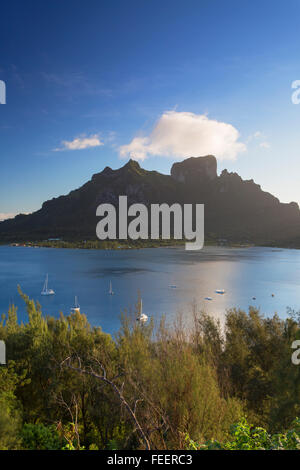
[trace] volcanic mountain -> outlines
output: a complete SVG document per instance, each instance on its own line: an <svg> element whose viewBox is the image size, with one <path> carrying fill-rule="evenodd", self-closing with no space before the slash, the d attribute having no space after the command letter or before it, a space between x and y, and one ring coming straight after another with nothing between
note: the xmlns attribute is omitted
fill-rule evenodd
<svg viewBox="0 0 300 470"><path fill-rule="evenodd" d="M19 215L14 218L0 223L0 241L39 240L50 238L62 238L67 240L96 239L96 225L99 219L96 215L96 209L99 204L106 202L118 205L119 195L128 195L128 204L139 202L149 205L153 203L201 203L205 204L205 236L212 239L225 239L229 241L292 246L300 245L300 211L297 203L293 202L288 204L280 203L278 199L269 193L262 191L261 187L252 180L244 180L236 173L229 173L226 169L218 176L216 159L212 155L203 157L192 157L173 165L170 176L142 169L136 161L130 160L122 168L115 170L107 167L100 173L93 175L92 179L82 186L66 195L44 202L41 209L29 215Z"/></svg>

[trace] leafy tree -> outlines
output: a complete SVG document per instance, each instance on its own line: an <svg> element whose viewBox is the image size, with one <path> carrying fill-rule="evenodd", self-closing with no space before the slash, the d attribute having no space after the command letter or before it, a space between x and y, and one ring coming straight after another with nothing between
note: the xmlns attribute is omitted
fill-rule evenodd
<svg viewBox="0 0 300 470"><path fill-rule="evenodd" d="M15 395L15 391L18 383L21 384L24 376L18 377L14 369L14 365L11 361L8 367L1 367L0 370L0 450L15 449L19 449L20 442L18 435L21 425L21 406Z"/></svg>
<svg viewBox="0 0 300 470"><path fill-rule="evenodd" d="M62 446L62 442L57 431L54 426L46 426L42 423L32 424L34 423L26 423L23 427L21 432L22 444L22 448L29 450L59 450Z"/></svg>

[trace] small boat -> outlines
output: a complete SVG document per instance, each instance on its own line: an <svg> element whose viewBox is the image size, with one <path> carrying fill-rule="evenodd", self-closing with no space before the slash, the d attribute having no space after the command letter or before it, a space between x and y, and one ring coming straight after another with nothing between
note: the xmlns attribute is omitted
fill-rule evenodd
<svg viewBox="0 0 300 470"><path fill-rule="evenodd" d="M256 297L252 297L252 300L256 300Z"/></svg>
<svg viewBox="0 0 300 470"><path fill-rule="evenodd" d="M48 273L46 276L45 282L43 288L42 292L41 290L41 295L45 296L54 295L55 293L53 289L49 289L48 286Z"/></svg>
<svg viewBox="0 0 300 470"><path fill-rule="evenodd" d="M112 289L112 282L110 281L109 295L113 295L114 293Z"/></svg>
<svg viewBox="0 0 300 470"><path fill-rule="evenodd" d="M272 293L271 296L274 297L276 295Z"/></svg>
<svg viewBox="0 0 300 470"><path fill-rule="evenodd" d="M211 301L212 299L212 297L205 297L205 300Z"/></svg>
<svg viewBox="0 0 300 470"><path fill-rule="evenodd" d="M218 294L225 294L225 290L223 289L218 289L214 291Z"/></svg>
<svg viewBox="0 0 300 470"><path fill-rule="evenodd" d="M139 314L137 318L136 317L136 321L143 323L147 322L148 318L148 316L142 312L142 298L140 301Z"/></svg>
<svg viewBox="0 0 300 470"><path fill-rule="evenodd" d="M71 313L80 313L80 305L79 305L77 296L75 296L74 308L73 306L71 309Z"/></svg>
<svg viewBox="0 0 300 470"><path fill-rule="evenodd" d="M177 286L175 285L169 285L170 288L177 288Z"/></svg>

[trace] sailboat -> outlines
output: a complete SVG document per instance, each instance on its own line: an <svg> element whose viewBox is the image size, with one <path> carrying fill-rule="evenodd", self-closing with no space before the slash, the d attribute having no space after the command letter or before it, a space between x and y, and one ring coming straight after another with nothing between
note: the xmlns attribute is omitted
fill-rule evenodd
<svg viewBox="0 0 300 470"><path fill-rule="evenodd" d="M71 308L71 313L80 313L80 305L79 305L77 296L75 296L75 300L74 307Z"/></svg>
<svg viewBox="0 0 300 470"><path fill-rule="evenodd" d="M110 280L110 284L109 293L111 295L115 294L114 293L112 289L112 283Z"/></svg>
<svg viewBox="0 0 300 470"><path fill-rule="evenodd" d="M142 299L140 299L139 315L138 316L136 319L136 321L143 323L147 322L148 318L148 316L147 315L143 313L142 308Z"/></svg>
<svg viewBox="0 0 300 470"><path fill-rule="evenodd" d="M41 295L46 296L50 295L54 295L55 294L54 290L48 288L48 275L47 273L46 277L42 292L41 291Z"/></svg>

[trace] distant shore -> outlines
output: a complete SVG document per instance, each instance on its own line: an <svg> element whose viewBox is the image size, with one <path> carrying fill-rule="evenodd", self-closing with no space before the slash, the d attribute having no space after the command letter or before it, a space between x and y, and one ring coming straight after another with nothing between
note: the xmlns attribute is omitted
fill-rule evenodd
<svg viewBox="0 0 300 470"><path fill-rule="evenodd" d="M167 247L171 248L184 246L185 240L172 240L137 240L115 241L85 240L72 241L60 240L29 241L22 242L2 243L1 244L19 247L46 248L78 249L85 249L89 250L93 249L102 250L120 250L154 248L158 248ZM215 246L233 248L248 248L256 245L247 243L219 243L214 240L205 240L205 246Z"/></svg>
<svg viewBox="0 0 300 470"><path fill-rule="evenodd" d="M164 240L140 240L108 240L102 241L97 239L73 240L54 239L49 238L44 240L0 240L0 246L4 245L30 247L40 248L44 247L49 248L78 249L114 250L143 249L148 248L177 247L184 246L187 240L176 240L172 239ZM282 243L273 241L269 242L254 243L246 241L235 241L223 239L207 238L205 240L205 246L214 246L232 248L239 248L262 247L294 249L299 249L300 247L297 243Z"/></svg>

